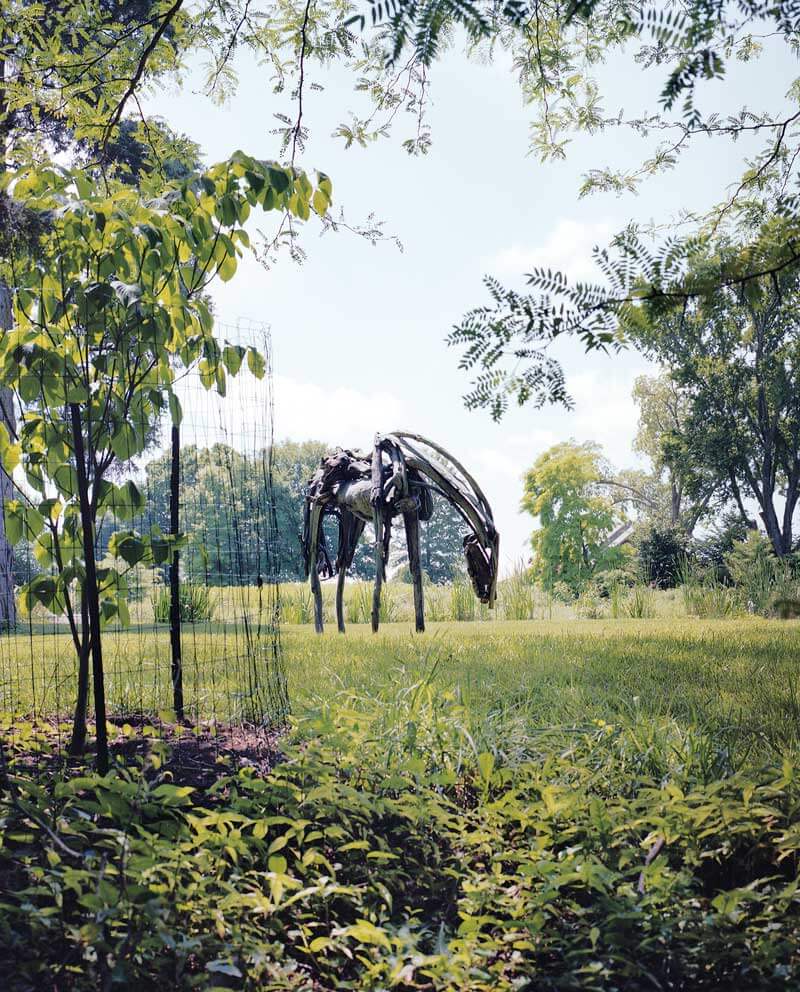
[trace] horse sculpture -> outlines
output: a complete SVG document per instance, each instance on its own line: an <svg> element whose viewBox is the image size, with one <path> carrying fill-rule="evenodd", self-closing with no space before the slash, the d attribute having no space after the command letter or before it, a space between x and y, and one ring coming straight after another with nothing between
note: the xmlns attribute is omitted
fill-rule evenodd
<svg viewBox="0 0 800 992"><path fill-rule="evenodd" d="M319 468L307 486L301 542L306 573L310 579L314 602L315 629L320 634L323 630L321 578L337 576L336 611L339 632L344 633L343 595L346 572L351 567L359 539L367 523L374 525L376 573L371 616L373 632L378 630L382 583L385 579L393 519L401 515L405 529L409 563L413 583L416 631L424 631L424 607L419 532L419 521L429 521L433 512L433 493L445 498L460 514L469 530L462 542L470 579L479 601L494 606L498 571L499 538L489 504L476 481L454 457L435 443L419 435L398 430L392 434L376 435L371 454L339 448L323 458ZM329 555L322 523L328 515L338 521L338 548L334 559Z"/></svg>

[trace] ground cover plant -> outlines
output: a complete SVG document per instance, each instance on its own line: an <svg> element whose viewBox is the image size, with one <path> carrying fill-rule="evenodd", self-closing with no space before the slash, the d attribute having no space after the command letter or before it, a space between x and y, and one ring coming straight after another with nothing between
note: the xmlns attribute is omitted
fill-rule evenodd
<svg viewBox="0 0 800 992"><path fill-rule="evenodd" d="M282 635L296 713L272 772L220 760L211 786L179 779L155 725L152 745L107 774L36 777L25 762L37 744L49 746L44 722L30 721L9 735L7 782L0 805L2 904L0 925L0 981L11 990L137 987L272 989L785 989L799 980L798 791L797 623L748 620L652 620L441 624L422 640L404 624L388 625L377 639L361 628L317 637L305 626L287 627Z"/></svg>

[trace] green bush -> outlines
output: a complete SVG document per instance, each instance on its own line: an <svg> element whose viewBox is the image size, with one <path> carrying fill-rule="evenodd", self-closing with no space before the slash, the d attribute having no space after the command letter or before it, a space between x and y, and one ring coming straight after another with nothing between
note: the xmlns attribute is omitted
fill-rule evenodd
<svg viewBox="0 0 800 992"><path fill-rule="evenodd" d="M641 574L646 583L656 588L663 589L673 588L678 584L684 560L686 556L686 542L682 535L672 529L662 529L652 528L648 534L639 542L638 555Z"/></svg>
<svg viewBox="0 0 800 992"><path fill-rule="evenodd" d="M218 604L206 586L182 581L179 588L179 607L181 623L194 623L212 620ZM171 596L169 586L160 586L155 588L151 594L151 600L155 622L165 624L170 623Z"/></svg>
<svg viewBox="0 0 800 992"><path fill-rule="evenodd" d="M603 721L528 736L527 754L508 764L485 742L456 695L422 682L389 687L375 699L344 695L298 722L282 762L264 779L249 768L227 774L203 794L173 783L154 756L144 768L58 781L46 789L17 769L18 800L0 795L0 875L4 880L0 921L0 987L11 992L50 988L87 992L103 988L286 990L425 988L432 992L540 990L715 992L776 992L800 985L800 827L800 771L792 761L737 771L719 741L699 730L680 730L673 723L635 718L615 727Z"/></svg>

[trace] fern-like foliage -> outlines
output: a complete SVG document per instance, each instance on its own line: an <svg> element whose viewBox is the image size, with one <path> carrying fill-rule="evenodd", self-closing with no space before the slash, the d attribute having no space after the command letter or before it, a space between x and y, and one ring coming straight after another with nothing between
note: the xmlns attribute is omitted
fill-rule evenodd
<svg viewBox="0 0 800 992"><path fill-rule="evenodd" d="M682 100L685 117L691 122L701 120L693 101L696 83L721 77L733 43L752 27L766 24L789 41L796 38L800 27L800 0L688 0L678 6L668 0L573 0L566 4L544 0L369 0L364 10L347 20L344 27L365 29L368 25L386 30L390 41L390 61L394 62L409 46L422 64L430 65L438 55L441 40L452 25L462 25L473 40L495 36L511 28L527 32L532 23L543 22L554 16L565 25L578 21L607 24L609 33L619 32L654 41L662 55L674 63L662 91L662 104L670 110Z"/></svg>
<svg viewBox="0 0 800 992"><path fill-rule="evenodd" d="M655 247L636 226L630 225L605 249L594 249L599 278L597 283L571 282L564 273L544 268L535 269L526 277L530 292L521 294L488 277L484 280L492 302L469 311L448 337L448 344L464 349L458 366L474 376L464 401L469 409L482 408L499 421L513 399L520 405L532 402L537 406L550 402L571 405L562 366L547 350L559 336L579 337L588 351L622 348L630 338L638 339L646 328L672 314L686 310L692 300L713 296L722 288L746 294L751 285L800 267L800 225L796 210L789 210L785 217L777 216L763 223L751 240L735 250L716 251L713 239L700 235L685 238L669 237Z"/></svg>

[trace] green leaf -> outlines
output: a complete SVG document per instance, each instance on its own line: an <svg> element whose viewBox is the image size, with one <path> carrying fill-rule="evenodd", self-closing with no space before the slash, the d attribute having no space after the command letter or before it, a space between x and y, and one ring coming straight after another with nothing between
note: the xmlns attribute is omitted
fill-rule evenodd
<svg viewBox="0 0 800 992"><path fill-rule="evenodd" d="M21 457L21 447L19 443L12 443L10 437L8 429L5 423L0 420L0 463L7 474L10 476L20 463Z"/></svg>
<svg viewBox="0 0 800 992"><path fill-rule="evenodd" d="M170 391L169 396L169 409L173 425L179 428L183 417L181 404L179 398L174 392Z"/></svg>
<svg viewBox="0 0 800 992"><path fill-rule="evenodd" d="M244 348L239 346L226 345L223 351L223 360L231 375L236 376L240 369L245 352Z"/></svg>
<svg viewBox="0 0 800 992"><path fill-rule="evenodd" d="M254 377L258 379L263 379L266 371L266 366L264 358L257 349L250 347L247 352L247 362L249 370Z"/></svg>
<svg viewBox="0 0 800 992"><path fill-rule="evenodd" d="M125 423L115 435L112 439L111 446L114 453L120 461L127 461L140 452L141 446L140 440L136 430L130 423Z"/></svg>
<svg viewBox="0 0 800 992"><path fill-rule="evenodd" d="M111 535L108 545L109 554L115 557L120 557L130 565L136 564L142 560L145 554L147 547L143 539L135 533L130 532L117 532Z"/></svg>
<svg viewBox="0 0 800 992"><path fill-rule="evenodd" d="M488 784L491 780L495 764L495 758L490 752L483 752L477 756L477 763L480 775L484 782Z"/></svg>
<svg viewBox="0 0 800 992"><path fill-rule="evenodd" d="M4 526L5 536L7 540L11 545L15 545L22 540L23 534L23 518L21 512L21 506L20 502L16 500L6 502L4 509Z"/></svg>
<svg viewBox="0 0 800 992"><path fill-rule="evenodd" d="M223 282L227 282L232 278L236 271L237 265L237 261L235 255L226 255L225 257L219 266L217 272L220 278Z"/></svg>

